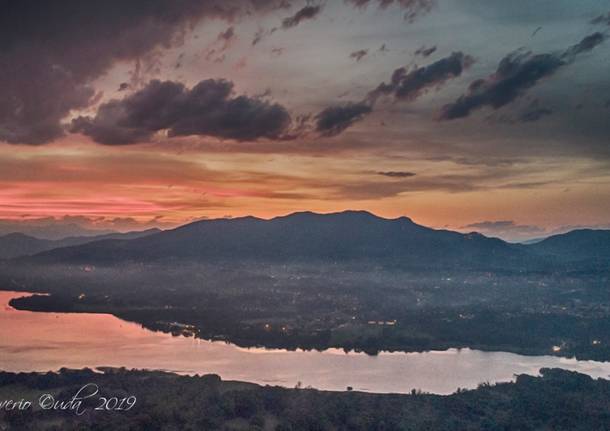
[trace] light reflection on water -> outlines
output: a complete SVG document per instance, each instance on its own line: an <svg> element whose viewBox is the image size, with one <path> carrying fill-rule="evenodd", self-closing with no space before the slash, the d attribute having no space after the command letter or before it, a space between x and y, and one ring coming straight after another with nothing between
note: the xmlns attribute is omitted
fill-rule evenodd
<svg viewBox="0 0 610 431"><path fill-rule="evenodd" d="M362 391L407 393L413 389L442 394L452 393L458 388L473 388L483 382L510 381L515 374L536 374L541 367L556 367L578 371L596 377L610 377L610 362L579 361L572 359L547 356L526 356L503 352L485 352L468 349L411 353L383 352L376 356L369 356L363 353L346 353L339 349L330 349L324 352L253 349L247 349L224 343L170 335L147 330L134 323L126 322L107 314L36 313L16 310L7 305L10 300L25 293L0 291L0 369L7 371L41 371L56 370L62 367L75 368L107 366L147 369L161 369L187 374L217 373L225 380L238 380L291 387L300 382L306 386L329 390L344 390L349 386Z"/></svg>

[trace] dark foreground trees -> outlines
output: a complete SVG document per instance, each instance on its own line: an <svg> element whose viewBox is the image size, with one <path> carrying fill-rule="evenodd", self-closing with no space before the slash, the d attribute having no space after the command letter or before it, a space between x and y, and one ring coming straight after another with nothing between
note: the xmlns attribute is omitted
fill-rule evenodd
<svg viewBox="0 0 610 431"><path fill-rule="evenodd" d="M351 392L325 392L308 389L288 389L222 381L218 376L188 377L156 372L109 370L102 374L87 370L42 374L22 374L0 373L0 399L10 396L31 397L44 393L51 393L58 399L68 399L86 383L98 384L102 396L137 396L137 404L129 411L93 411L97 401L88 401L86 412L79 416L71 412L33 410L0 412L0 429L7 430L304 430L578 430L594 431L610 429L610 380L594 380L587 376L562 370L544 369L541 377L519 376L515 383L481 386L476 390L464 391L448 396L415 393L410 395L386 395Z"/></svg>

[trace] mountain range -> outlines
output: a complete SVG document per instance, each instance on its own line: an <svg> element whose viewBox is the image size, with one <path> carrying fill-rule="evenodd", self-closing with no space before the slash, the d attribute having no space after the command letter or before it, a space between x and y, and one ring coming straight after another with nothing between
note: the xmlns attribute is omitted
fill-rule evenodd
<svg viewBox="0 0 610 431"><path fill-rule="evenodd" d="M59 248L84 244L96 241L111 239L124 240L134 239L161 232L160 229L153 228L148 230L123 233L112 233L93 236L74 236L56 240L48 239L42 239L21 233L16 232L0 236L0 259L8 259L18 257L34 255L41 252Z"/></svg>
<svg viewBox="0 0 610 431"><path fill-rule="evenodd" d="M210 261L215 259L228 260L257 260L279 262L322 261L327 263L364 260L381 262L385 264L426 269L447 268L510 270L532 269L537 270L591 259L602 263L610 258L610 230L580 230L553 236L534 244L512 244L496 238L490 238L475 232L465 234L447 230L437 230L416 224L407 217L392 219L381 218L365 211L346 211L338 213L324 214L300 212L267 220L253 217L205 220L192 223L167 231L153 232L130 239L97 238L84 244L72 245L41 252L27 260L31 262L95 264L116 264L124 262L150 262L164 260Z"/></svg>

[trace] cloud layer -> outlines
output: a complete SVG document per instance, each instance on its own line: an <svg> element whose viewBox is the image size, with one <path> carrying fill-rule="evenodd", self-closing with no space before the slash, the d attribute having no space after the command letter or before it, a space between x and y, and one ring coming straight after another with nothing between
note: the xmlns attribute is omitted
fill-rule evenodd
<svg viewBox="0 0 610 431"><path fill-rule="evenodd" d="M450 79L460 76L465 69L471 65L474 60L469 56L457 51L449 56L441 59L427 66L417 67L409 71L404 67L396 69L393 73L390 83L382 83L374 90L369 93L365 100L358 102L352 102L331 106L323 110L315 117L316 123L316 131L323 136L337 136L355 123L362 120L372 112L379 98L385 95L392 95L396 100L412 101L418 98L432 88L437 88ZM358 60L362 57L355 57L356 52L350 55Z"/></svg>
<svg viewBox="0 0 610 431"><path fill-rule="evenodd" d="M393 73L390 82L381 84L369 95L374 99L382 95L393 95L396 99L400 99L410 101L416 99L430 89L438 87L450 79L460 76L464 70L468 68L474 61L472 57L461 52L455 52L450 55L424 67L418 67L410 71L405 67L398 68Z"/></svg>
<svg viewBox="0 0 610 431"><path fill-rule="evenodd" d="M63 134L62 120L71 110L86 107L92 102L95 92L90 82L104 73L116 62L142 58L158 47L167 47L179 43L185 30L204 18L232 19L240 14L260 12L281 7L280 0L147 0L88 2L85 8L80 0L68 0L57 2L23 1L2 2L0 13L0 123L0 140L14 143L41 144L55 139Z"/></svg>
<svg viewBox="0 0 610 431"><path fill-rule="evenodd" d="M314 19L321 11L323 7L319 6L308 5L298 11L293 15L284 19L282 22L282 29L288 29L294 27L300 24L302 21Z"/></svg>
<svg viewBox="0 0 610 431"><path fill-rule="evenodd" d="M540 237L546 235L546 229L533 225L525 225L519 224L512 220L501 220L499 221L484 221L470 224L462 227L461 230L473 230L478 231L488 236L496 236L511 241L520 241Z"/></svg>
<svg viewBox="0 0 610 431"><path fill-rule="evenodd" d="M342 105L332 106L325 109L316 116L316 131L325 136L334 136L339 134L356 122L361 120L367 115L372 112L372 105L366 102L361 102L357 103L347 103Z"/></svg>
<svg viewBox="0 0 610 431"><path fill-rule="evenodd" d="M529 51L516 51L508 55L501 60L495 73L484 79L480 79L471 83L466 94L461 96L454 102L443 107L440 118L444 120L449 120L466 117L473 111L486 106L498 109L514 101L541 80L554 74L561 68L573 62L579 54L589 51L604 41L605 37L602 33L595 33L586 37L562 53L533 54Z"/></svg>
<svg viewBox="0 0 610 431"><path fill-rule="evenodd" d="M357 7L364 8L371 4L377 4L379 8L384 9L395 4L399 6L403 11L405 20L411 22L417 18L430 12L436 5L436 0L347 0L345 1Z"/></svg>
<svg viewBox="0 0 610 431"><path fill-rule="evenodd" d="M197 135L242 141L249 141L261 138L281 138L291 125L291 117L285 108L278 104L271 103L260 98L244 96L233 96L233 83L225 80L205 80L200 82L191 89L187 89L183 84L171 81L152 80L145 88L121 100L113 100L100 106L95 117L79 117L73 121L72 130L89 136L99 143L111 145L121 145L137 143L151 138L154 133L163 130L167 131L168 136L182 136Z"/></svg>

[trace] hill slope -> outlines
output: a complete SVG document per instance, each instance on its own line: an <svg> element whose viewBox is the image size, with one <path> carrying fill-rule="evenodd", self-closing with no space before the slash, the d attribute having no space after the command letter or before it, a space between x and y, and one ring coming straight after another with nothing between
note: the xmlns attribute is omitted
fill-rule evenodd
<svg viewBox="0 0 610 431"><path fill-rule="evenodd" d="M160 232L160 229L150 229L143 231L138 231L123 233L116 233L93 236L88 236L68 237L63 239L57 240L40 239L21 233L11 233L0 237L0 259L9 259L17 257L33 255L45 251L65 247L78 245L108 239L116 239L125 240L138 238Z"/></svg>
<svg viewBox="0 0 610 431"><path fill-rule="evenodd" d="M166 259L212 260L257 259L271 261L317 261L336 262L358 260L382 260L386 263L427 268L466 266L470 268L506 268L529 264L528 254L522 246L512 245L498 239L486 237L477 233L465 234L450 231L436 230L416 224L407 218L385 219L363 211L347 211L333 214L297 213L268 220L251 217L199 221L168 231L129 241L104 241L50 251L36 256L37 261L55 262L104 263L119 263L125 261L146 261Z"/></svg>
<svg viewBox="0 0 610 431"><path fill-rule="evenodd" d="M567 233L552 236L542 241L528 246L528 248L541 255L545 255L560 259L563 261L606 260L610 260L610 230L579 229L571 231Z"/></svg>

